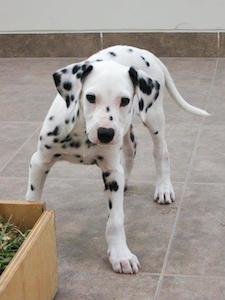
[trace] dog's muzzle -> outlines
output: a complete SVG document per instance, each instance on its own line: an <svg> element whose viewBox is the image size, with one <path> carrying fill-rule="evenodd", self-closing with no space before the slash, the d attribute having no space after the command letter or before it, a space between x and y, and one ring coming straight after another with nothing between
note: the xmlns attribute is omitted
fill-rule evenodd
<svg viewBox="0 0 225 300"><path fill-rule="evenodd" d="M100 142L104 143L108 143L113 139L114 135L114 129L112 128L107 128L102 127L98 128L98 138L100 141Z"/></svg>

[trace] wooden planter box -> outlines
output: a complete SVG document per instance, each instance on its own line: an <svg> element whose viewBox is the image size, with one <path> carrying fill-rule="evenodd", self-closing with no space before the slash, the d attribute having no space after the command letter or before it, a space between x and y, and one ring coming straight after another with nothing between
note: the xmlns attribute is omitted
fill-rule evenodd
<svg viewBox="0 0 225 300"><path fill-rule="evenodd" d="M0 277L0 300L52 300L57 292L58 282L57 263L56 248L54 211L46 210L44 202L14 201L0 200L0 214L5 216L6 220L13 214L12 220L15 224L23 228L24 224L28 229L32 229L28 236Z"/></svg>

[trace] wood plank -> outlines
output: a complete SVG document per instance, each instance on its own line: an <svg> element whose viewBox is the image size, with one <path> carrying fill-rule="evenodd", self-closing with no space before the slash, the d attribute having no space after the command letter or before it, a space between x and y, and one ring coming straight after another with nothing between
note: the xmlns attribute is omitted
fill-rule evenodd
<svg viewBox="0 0 225 300"><path fill-rule="evenodd" d="M52 300L57 292L58 281L56 247L55 230L55 224L54 211L45 210L40 217L27 238L14 257L6 269L0 277L0 300L13 300L17 299L24 300Z"/></svg>
<svg viewBox="0 0 225 300"><path fill-rule="evenodd" d="M26 228L31 229L37 221L38 219L41 215L45 208L45 202L24 201L12 200L0 200L0 215L4 215L4 216L7 221L11 214L13 215L12 217L12 221L18 226L22 229Z"/></svg>

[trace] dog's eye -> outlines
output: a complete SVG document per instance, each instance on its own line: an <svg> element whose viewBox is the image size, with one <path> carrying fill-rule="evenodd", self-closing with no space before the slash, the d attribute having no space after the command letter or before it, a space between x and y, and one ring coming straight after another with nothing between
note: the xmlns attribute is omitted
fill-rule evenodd
<svg viewBox="0 0 225 300"><path fill-rule="evenodd" d="M122 97L120 106L123 107L127 106L129 104L130 100L129 98L123 97Z"/></svg>
<svg viewBox="0 0 225 300"><path fill-rule="evenodd" d="M93 94L87 94L86 96L87 100L91 103L95 103L95 95Z"/></svg>

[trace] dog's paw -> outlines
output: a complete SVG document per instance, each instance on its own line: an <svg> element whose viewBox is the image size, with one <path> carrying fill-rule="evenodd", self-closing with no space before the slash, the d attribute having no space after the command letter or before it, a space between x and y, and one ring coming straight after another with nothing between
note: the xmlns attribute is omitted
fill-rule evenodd
<svg viewBox="0 0 225 300"><path fill-rule="evenodd" d="M154 201L160 204L170 204L175 201L175 195L173 187L171 182L162 182L158 184L156 184L156 185L154 197Z"/></svg>
<svg viewBox="0 0 225 300"><path fill-rule="evenodd" d="M140 264L136 255L132 254L128 248L126 247L113 247L110 249L108 249L109 260L111 264L114 271L118 273L131 274L136 274L138 273L140 268Z"/></svg>

